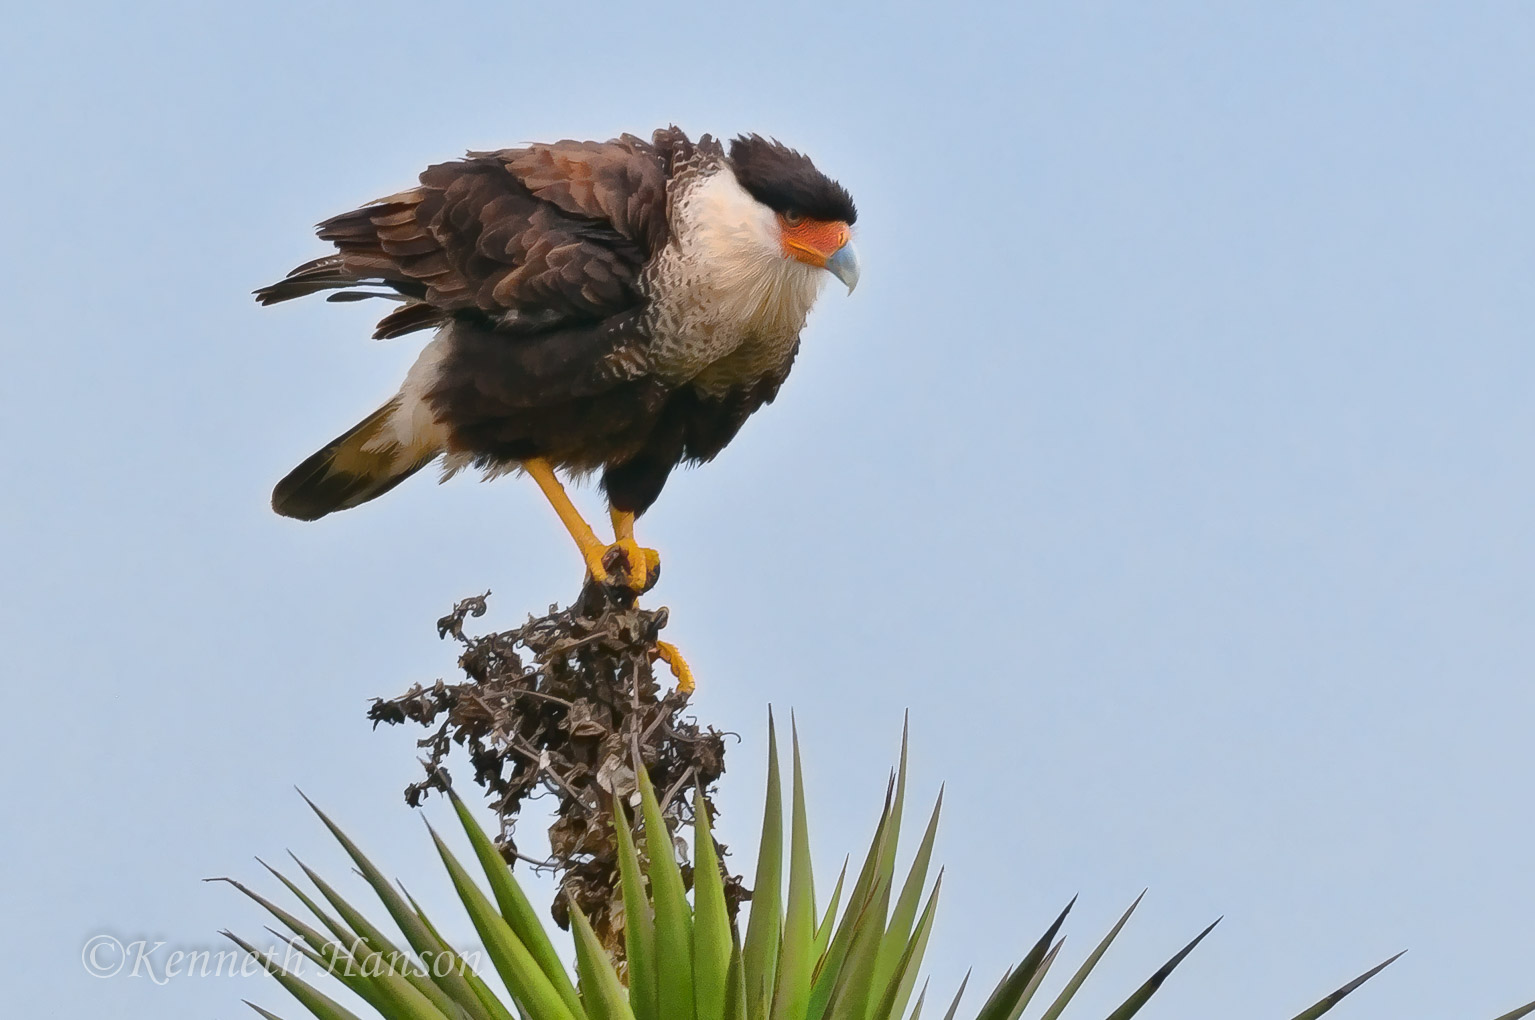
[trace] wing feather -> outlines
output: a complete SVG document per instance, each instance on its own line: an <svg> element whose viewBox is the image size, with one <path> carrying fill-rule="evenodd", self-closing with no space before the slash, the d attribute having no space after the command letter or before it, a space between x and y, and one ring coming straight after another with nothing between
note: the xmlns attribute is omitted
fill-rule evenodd
<svg viewBox="0 0 1535 1020"><path fill-rule="evenodd" d="M666 238L666 163L661 151L628 135L610 142L563 142L468 155L461 160L431 166L420 175L420 185L322 222L317 235L335 246L338 253L303 264L281 281L256 292L259 302L269 304L328 290L361 296L377 293L352 288L384 286L410 300L381 319L375 336L383 339L466 316L492 331L516 334L597 323L633 311L641 302L637 284L644 262Z"/></svg>

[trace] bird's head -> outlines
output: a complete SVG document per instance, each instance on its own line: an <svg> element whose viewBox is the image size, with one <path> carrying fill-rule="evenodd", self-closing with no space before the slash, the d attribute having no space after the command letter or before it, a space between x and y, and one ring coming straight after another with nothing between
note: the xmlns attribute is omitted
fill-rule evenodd
<svg viewBox="0 0 1535 1020"><path fill-rule="evenodd" d="M808 157L775 141L754 134L737 138L730 144L729 159L735 178L752 199L773 212L777 248L783 257L828 271L846 285L850 294L859 280L859 265L850 232L858 214L848 190L819 171Z"/></svg>

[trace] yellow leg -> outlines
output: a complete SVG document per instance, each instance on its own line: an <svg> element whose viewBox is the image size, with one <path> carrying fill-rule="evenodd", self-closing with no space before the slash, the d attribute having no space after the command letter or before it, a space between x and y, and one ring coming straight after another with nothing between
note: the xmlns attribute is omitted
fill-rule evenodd
<svg viewBox="0 0 1535 1020"><path fill-rule="evenodd" d="M668 642L656 641L656 657L667 664L677 681L677 689L684 694L691 694L695 689L695 682L692 671L675 646Z"/></svg>
<svg viewBox="0 0 1535 1020"><path fill-rule="evenodd" d="M641 549L633 539L634 514L614 511L612 515L617 541L611 545L604 543L585 520L572 502L548 461L542 458L534 458L522 462L523 468L539 486L575 542L592 577L603 585L627 587L636 593L647 590L652 575L659 570L659 557L654 551ZM627 568L625 576L614 576L603 563L607 553L616 548L624 552Z"/></svg>
<svg viewBox="0 0 1535 1020"><path fill-rule="evenodd" d="M573 504L548 461L540 457L521 462L523 467L539 486L575 542L592 577L605 585L613 582L603 565L603 558L609 547L601 541Z"/></svg>
<svg viewBox="0 0 1535 1020"><path fill-rule="evenodd" d="M647 591L652 574L658 574L660 567L659 555L655 550L640 547L634 537L635 516L632 512L610 509L610 515L615 534L615 545L624 551L629 570L628 584L634 591Z"/></svg>
<svg viewBox="0 0 1535 1020"><path fill-rule="evenodd" d="M610 514L616 538L615 545L624 549L631 572L631 587L643 591L660 572L659 554L653 549L640 547L634 537L635 514L610 508ZM678 690L684 694L690 694L696 689L693 673L675 645L669 642L657 641L655 648L655 657L666 663L677 681Z"/></svg>

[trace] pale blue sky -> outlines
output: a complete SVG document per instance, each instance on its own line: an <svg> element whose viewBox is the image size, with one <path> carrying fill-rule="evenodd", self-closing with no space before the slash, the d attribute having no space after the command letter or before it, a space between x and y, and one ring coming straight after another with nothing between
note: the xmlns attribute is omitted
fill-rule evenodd
<svg viewBox="0 0 1535 1020"><path fill-rule="evenodd" d="M416 891L444 901L428 842L398 792L416 773L408 734L368 730L367 699L454 672L431 624L456 598L491 587L493 626L573 594L580 563L532 484L412 481L376 504L307 526L268 511L271 483L392 391L420 341L369 342L370 308L311 302L259 310L248 293L320 251L311 223L409 183L420 167L472 148L654 129L771 133L806 150L858 199L863 282L850 299L828 289L784 392L713 466L676 477L641 529L665 557L670 632L698 669L700 717L743 734L722 794L724 835L745 868L759 808L765 705L798 711L824 879L866 840L905 709L912 710L914 796L949 790L939 856L949 867L929 968L945 996L969 964L988 985L1079 891L1066 953L1079 958L1142 887L1152 890L1078 1016L1098 1015L1217 914L1227 918L1142 1015L1197 1020L1286 1015L1399 948L1412 950L1337 1017L1489 1018L1535 995L1531 794L1535 584L1534 382L1535 12L1527 3L1095 3L949 9L876 5L172 4L30 4L12 11L0 50L7 155L0 414L9 791L0 909L9 1014L242 1017L242 996L299 1015L271 981L88 979L79 948L98 931L208 946L224 924L259 932L258 915L204 875L260 876L251 858L293 850L336 873L345 869L290 788L303 785Z"/></svg>

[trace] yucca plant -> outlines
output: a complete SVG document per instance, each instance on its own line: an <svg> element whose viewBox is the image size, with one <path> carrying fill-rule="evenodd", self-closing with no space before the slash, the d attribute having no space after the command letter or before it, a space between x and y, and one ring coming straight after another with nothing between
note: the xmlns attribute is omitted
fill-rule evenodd
<svg viewBox="0 0 1535 1020"><path fill-rule="evenodd" d="M300 861L298 865L328 908L293 880L269 868L314 919L309 922L237 882L232 883L269 911L290 931L293 947L389 1020L791 1020L916 1020L923 1013L927 991L916 992L919 970L934 919L942 876L927 882L942 796L933 810L905 875L897 885L895 861L904 803L906 754L891 781L870 847L849 889L845 868L824 908L816 904L800 755L794 742L786 888L783 803L776 742L770 722L768 785L753 899L743 940L729 918L708 812L698 795L694 822L692 902L661 809L644 769L638 769L641 828L638 841L623 810L616 811L623 905L623 961L604 950L579 907L571 913L575 967L572 975L502 856L462 800L449 794L489 891L488 895L436 831L430 833L458 895L511 999L506 1001L444 940L419 903L396 888L328 816L314 808L390 914L409 952ZM978 1020L1019 1020L1061 952L1058 936L1069 905L971 1015ZM323 1020L359 1020L354 1013L238 936L223 933L257 958L307 1010ZM1037 1015L1042 1020L1059 1017L1140 902L1138 898ZM1132 992L1108 1020L1131 1018L1211 929L1211 924ZM1387 964L1390 959L1298 1014L1294 1020L1317 1018ZM943 1017L955 1020L965 991L963 982ZM1516 1020L1535 1010L1534 1003L1498 1020ZM264 1018L277 1015L252 1004Z"/></svg>

